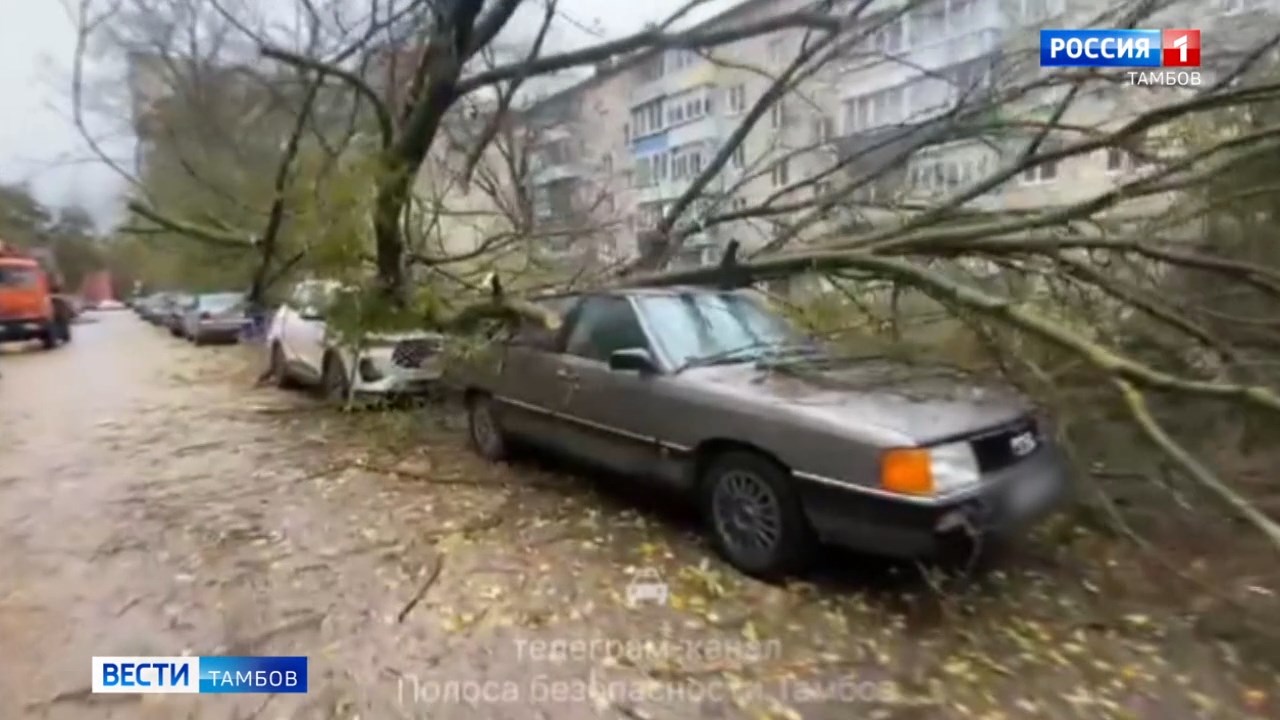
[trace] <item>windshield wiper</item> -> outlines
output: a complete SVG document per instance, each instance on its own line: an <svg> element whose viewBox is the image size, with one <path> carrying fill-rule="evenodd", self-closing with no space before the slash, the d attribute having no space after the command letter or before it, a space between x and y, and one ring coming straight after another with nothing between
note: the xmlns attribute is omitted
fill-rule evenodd
<svg viewBox="0 0 1280 720"><path fill-rule="evenodd" d="M756 359L752 357L737 359L740 355L756 350L771 350L778 352L789 349L802 350L808 347L801 345L775 341L760 341L747 344L708 355L689 359L675 369L674 373L677 374L691 368L731 362Z"/></svg>

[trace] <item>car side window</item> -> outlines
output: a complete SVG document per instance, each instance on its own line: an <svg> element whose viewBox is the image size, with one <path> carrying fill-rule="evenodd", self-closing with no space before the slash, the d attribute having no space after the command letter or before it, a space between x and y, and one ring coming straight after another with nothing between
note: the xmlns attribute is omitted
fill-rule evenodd
<svg viewBox="0 0 1280 720"><path fill-rule="evenodd" d="M624 349L639 348L648 349L648 341L631 304L624 298L612 296L586 298L578 309L576 320L571 327L565 348L567 354L606 362L613 352Z"/></svg>
<svg viewBox="0 0 1280 720"><path fill-rule="evenodd" d="M561 333L561 328L552 329L547 327L543 324L527 318L522 319L519 326L509 340L510 344L524 347L528 347L548 352L558 352ZM571 296L566 296L540 301L536 304L559 315L563 321L579 298Z"/></svg>

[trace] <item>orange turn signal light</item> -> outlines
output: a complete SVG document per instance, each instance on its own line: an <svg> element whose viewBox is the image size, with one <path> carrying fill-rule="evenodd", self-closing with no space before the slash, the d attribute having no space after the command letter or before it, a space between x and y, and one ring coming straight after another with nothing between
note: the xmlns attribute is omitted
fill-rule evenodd
<svg viewBox="0 0 1280 720"><path fill-rule="evenodd" d="M916 448L900 448L885 451L881 458L881 487L887 491L916 496L927 496L935 493L928 450Z"/></svg>

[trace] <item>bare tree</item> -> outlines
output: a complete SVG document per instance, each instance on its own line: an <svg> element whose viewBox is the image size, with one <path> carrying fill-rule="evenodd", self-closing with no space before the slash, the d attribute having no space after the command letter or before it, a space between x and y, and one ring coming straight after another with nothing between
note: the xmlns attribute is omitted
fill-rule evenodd
<svg viewBox="0 0 1280 720"><path fill-rule="evenodd" d="M1280 289L1275 257L1240 252L1240 236L1272 233L1275 219L1268 188L1223 180L1258 173L1258 160L1277 158L1275 49L1280 35L1246 32L1202 69L1200 85L1168 86L1164 74L1040 69L1029 37L1013 31L965 66L921 65L901 33L927 33L951 16L939 0L923 0L883 12L867 2L806 2L687 27L680 21L702 2L694 0L665 20L631 35L570 50L547 49L548 32L558 16L555 2L540 3L527 44L498 53L522 3L517 0L402 0L398 2L303 2L294 9L310 29L298 43L273 20L209 1L232 30L195 33L190 52L232 35L268 59L295 69L305 88L341 88L357 107L354 138L336 153L371 157L370 189L353 206L365 215L372 264L384 296L406 305L412 265L459 287L458 318L495 303L476 293L480 268L527 269L550 238L565 234L539 217L529 177L550 135L522 94L541 77L603 62L634 69L663 51L680 50L763 83L704 164L700 155L686 187L645 230L653 245L553 279L580 285L705 283L740 284L809 276L860 300L888 292L895 316L906 291L921 296L994 343L1004 362L1044 370L1019 355L1026 341L1090 367L1094 384L1107 385L1147 438L1185 472L1280 545L1280 527L1179 443L1150 408L1150 396L1210 398L1269 413L1280 411L1280 397L1259 356L1275 349L1259 340L1257 316L1240 317L1205 297L1170 295L1171 283L1199 277L1247 295L1249 306L1273 314ZM841 87L904 68L940 101L911 115L899 95L867 96L841 108L824 87ZM724 227L733 235L754 226L764 236L744 259L728 254L721 266L673 267L686 242ZM1132 0L1069 24L1109 27L1155 24L1178 3ZM139 206L150 221L207 241L231 239L224 229ZM734 50L735 42L775 36L783 53L759 69ZM625 220L606 210L575 227L580 237L594 237ZM460 219L478 229L470 248L450 247L447 235ZM599 170L600 186L642 190L643 176L616 183L617 167ZM863 114L896 97L903 114L873 124ZM84 0L82 39L98 31L103 15ZM766 180L771 187L763 201L736 201ZM1134 346L1138 335L1158 337L1160 353ZM846 114L843 133L827 131L833 113ZM430 192L415 196L415 182L426 173ZM295 129L309 125L302 109ZM1060 191L1042 192L1051 179Z"/></svg>

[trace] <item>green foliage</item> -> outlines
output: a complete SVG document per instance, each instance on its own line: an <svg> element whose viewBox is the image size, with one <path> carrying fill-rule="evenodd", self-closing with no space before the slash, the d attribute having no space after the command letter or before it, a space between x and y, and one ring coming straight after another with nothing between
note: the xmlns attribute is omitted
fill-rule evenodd
<svg viewBox="0 0 1280 720"><path fill-rule="evenodd" d="M24 185L0 185L0 240L22 247L50 249L65 288L72 291L77 290L87 274L107 267L107 250L97 237L92 218L80 207L70 207L53 210L40 203Z"/></svg>

